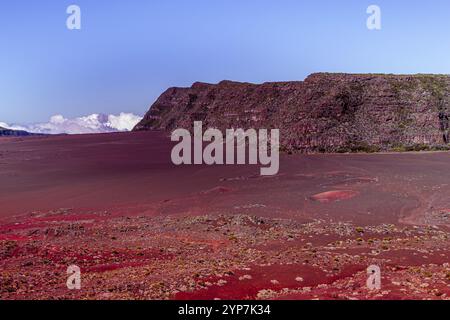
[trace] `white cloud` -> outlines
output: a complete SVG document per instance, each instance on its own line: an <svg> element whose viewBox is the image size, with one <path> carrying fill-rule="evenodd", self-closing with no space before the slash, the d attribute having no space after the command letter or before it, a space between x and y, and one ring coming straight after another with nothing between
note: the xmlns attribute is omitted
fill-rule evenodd
<svg viewBox="0 0 450 320"><path fill-rule="evenodd" d="M136 124L142 119L142 117L129 113L121 113L118 115L93 114L72 119L68 119L61 115L55 115L50 118L49 122L43 123L38 123L27 125L9 125L0 121L0 127L2 127L17 130L23 130L34 133L55 134L78 134L101 133L124 131L131 131Z"/></svg>
<svg viewBox="0 0 450 320"><path fill-rule="evenodd" d="M137 123L141 121L142 117L129 113L121 113L121 114L117 116L113 115L109 115L108 118L108 122L110 127L114 128L120 131L131 131Z"/></svg>
<svg viewBox="0 0 450 320"><path fill-rule="evenodd" d="M60 124L64 123L64 122L66 119L61 115L55 115L51 117L50 120L51 123Z"/></svg>

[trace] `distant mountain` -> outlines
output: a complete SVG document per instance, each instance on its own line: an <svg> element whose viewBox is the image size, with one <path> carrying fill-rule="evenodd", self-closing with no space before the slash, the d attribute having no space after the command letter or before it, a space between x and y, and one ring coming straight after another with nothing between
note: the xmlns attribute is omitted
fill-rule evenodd
<svg viewBox="0 0 450 320"><path fill-rule="evenodd" d="M96 113L85 116L70 118L66 118L62 115L54 115L46 122L27 123L27 124L22 123L8 124L0 121L0 127L16 130L42 134L54 135L55 134L92 134L101 133L122 132L131 131L134 126L143 118L132 113L123 112L117 115L111 114L96 114Z"/></svg>
<svg viewBox="0 0 450 320"><path fill-rule="evenodd" d="M1 127L0 128L0 136L37 136L42 134L37 134L26 132L28 131L16 130L8 129Z"/></svg>

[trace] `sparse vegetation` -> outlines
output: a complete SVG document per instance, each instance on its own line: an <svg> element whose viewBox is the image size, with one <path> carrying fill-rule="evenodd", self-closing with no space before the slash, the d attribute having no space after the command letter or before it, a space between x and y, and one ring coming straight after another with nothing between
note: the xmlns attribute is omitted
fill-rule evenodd
<svg viewBox="0 0 450 320"><path fill-rule="evenodd" d="M389 151L394 152L402 152L400 153L407 152L422 152L443 151L450 151L450 146L448 145L436 145L418 144L414 144L412 145L408 145L396 146L392 147Z"/></svg>

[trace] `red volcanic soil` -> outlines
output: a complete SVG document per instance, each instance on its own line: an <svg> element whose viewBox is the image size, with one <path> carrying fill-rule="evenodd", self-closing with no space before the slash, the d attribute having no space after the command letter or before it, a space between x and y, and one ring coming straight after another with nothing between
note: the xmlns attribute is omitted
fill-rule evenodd
<svg viewBox="0 0 450 320"><path fill-rule="evenodd" d="M450 165L448 153L317 155L282 156L278 176L260 177L258 166L173 166L170 160L171 142L160 132L131 133L73 136L10 138L0 140L0 298L9 299L358 299L448 299L450 295L449 243ZM382 291L371 291L366 288L366 268L373 263L382 268ZM72 292L66 288L66 268L74 263L82 270L82 290Z"/></svg>
<svg viewBox="0 0 450 320"><path fill-rule="evenodd" d="M337 191L331 191L325 192L312 196L312 199L320 202L325 203L334 201L338 201L351 199L357 196L358 192L354 191L346 190L341 190Z"/></svg>

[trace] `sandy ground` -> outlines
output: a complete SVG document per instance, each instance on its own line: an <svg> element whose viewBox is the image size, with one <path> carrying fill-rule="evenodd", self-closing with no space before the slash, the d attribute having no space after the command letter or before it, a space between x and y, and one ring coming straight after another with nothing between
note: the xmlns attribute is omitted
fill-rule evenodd
<svg viewBox="0 0 450 320"><path fill-rule="evenodd" d="M322 155L282 156L279 175L272 177L260 177L259 166L173 166L170 161L171 143L161 132L77 136L10 138L0 139L0 298L7 299L351 299L450 299L449 237L450 201L450 170L449 153ZM372 264L380 265L382 272L382 290L371 291L366 288L366 268ZM77 264L82 270L82 289L73 291L66 288L67 266Z"/></svg>

